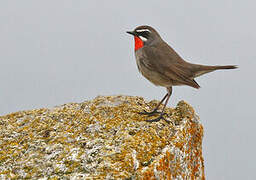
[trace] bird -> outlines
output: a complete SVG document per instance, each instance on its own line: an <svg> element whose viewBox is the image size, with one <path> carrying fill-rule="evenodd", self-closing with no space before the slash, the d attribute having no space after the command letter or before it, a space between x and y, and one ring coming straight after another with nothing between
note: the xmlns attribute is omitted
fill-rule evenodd
<svg viewBox="0 0 256 180"><path fill-rule="evenodd" d="M177 86L186 85L198 89L201 87L194 79L202 75L216 70L227 69L236 69L237 65L213 66L194 64L186 61L170 46L162 39L160 35L153 27L146 25L136 27L133 31L127 31L127 33L134 36L135 46L135 57L137 66L140 73L148 80L155 85L164 87L167 89L167 93L153 110L149 112L145 111L139 113L141 114L151 116L156 114L160 114L157 118L153 119L148 119L147 122L157 122L162 119L169 123L169 121L164 118L164 111L171 96L173 91L173 86ZM158 111L159 107L164 101L164 105L161 112Z"/></svg>

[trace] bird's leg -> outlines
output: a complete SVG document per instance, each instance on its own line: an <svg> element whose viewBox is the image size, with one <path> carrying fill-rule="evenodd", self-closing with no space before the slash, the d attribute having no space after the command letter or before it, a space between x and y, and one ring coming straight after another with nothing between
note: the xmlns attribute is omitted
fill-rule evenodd
<svg viewBox="0 0 256 180"><path fill-rule="evenodd" d="M166 100L163 108L162 111L158 117L154 119L146 120L148 122L157 122L161 120L162 119L164 119L167 123L168 121L163 117L165 108L170 97L170 96L169 94Z"/></svg>
<svg viewBox="0 0 256 180"><path fill-rule="evenodd" d="M148 112L144 110L142 111L144 112L139 112L139 114L144 115L152 116L152 115L160 113L160 112L157 111L159 107L167 97L168 96L168 92L163 98L154 109L153 111Z"/></svg>
<svg viewBox="0 0 256 180"><path fill-rule="evenodd" d="M167 98L165 102L164 106L160 115L160 116L154 119L148 120L145 121L150 122L157 122L161 120L162 119L163 119L168 123L170 122L163 117L163 116L165 113L164 114L165 107L166 107L170 97L172 93L172 87L168 87L170 88L167 88L168 92L167 94Z"/></svg>

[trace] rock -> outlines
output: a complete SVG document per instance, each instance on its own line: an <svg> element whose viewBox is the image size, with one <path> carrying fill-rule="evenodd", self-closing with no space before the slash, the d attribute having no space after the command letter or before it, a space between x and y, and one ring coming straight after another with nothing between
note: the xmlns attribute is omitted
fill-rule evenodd
<svg viewBox="0 0 256 180"><path fill-rule="evenodd" d="M152 110L159 101L145 102L143 98L139 97L121 96L99 96L93 100L80 103L70 103L50 109L38 109L34 110L17 112L0 117L0 179L22 179L26 178L33 179L47 178L58 179L158 179L205 179L204 172L204 163L202 155L202 148L203 128L198 117L194 112L193 108L183 101L179 102L175 109L169 108L166 109L166 118L170 123L164 121L149 123L144 121L149 117L137 114L143 110Z"/></svg>

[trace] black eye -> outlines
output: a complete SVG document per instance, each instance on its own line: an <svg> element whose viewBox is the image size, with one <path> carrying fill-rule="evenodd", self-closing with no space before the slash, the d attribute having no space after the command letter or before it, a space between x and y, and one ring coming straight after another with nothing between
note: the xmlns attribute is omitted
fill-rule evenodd
<svg viewBox="0 0 256 180"><path fill-rule="evenodd" d="M148 38L150 33L147 31L142 31L144 32L140 32L139 35L144 37L147 38Z"/></svg>
<svg viewBox="0 0 256 180"><path fill-rule="evenodd" d="M143 37L147 39L149 38L149 36L150 32L145 30L145 31L138 30L136 31L138 35L138 36Z"/></svg>

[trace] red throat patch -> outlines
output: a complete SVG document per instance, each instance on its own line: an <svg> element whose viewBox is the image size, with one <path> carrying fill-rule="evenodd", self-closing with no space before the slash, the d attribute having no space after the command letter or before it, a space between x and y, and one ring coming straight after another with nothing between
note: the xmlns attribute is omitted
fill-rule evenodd
<svg viewBox="0 0 256 180"><path fill-rule="evenodd" d="M143 47L144 45L143 41L138 37L136 36L134 36L135 44L135 51Z"/></svg>

